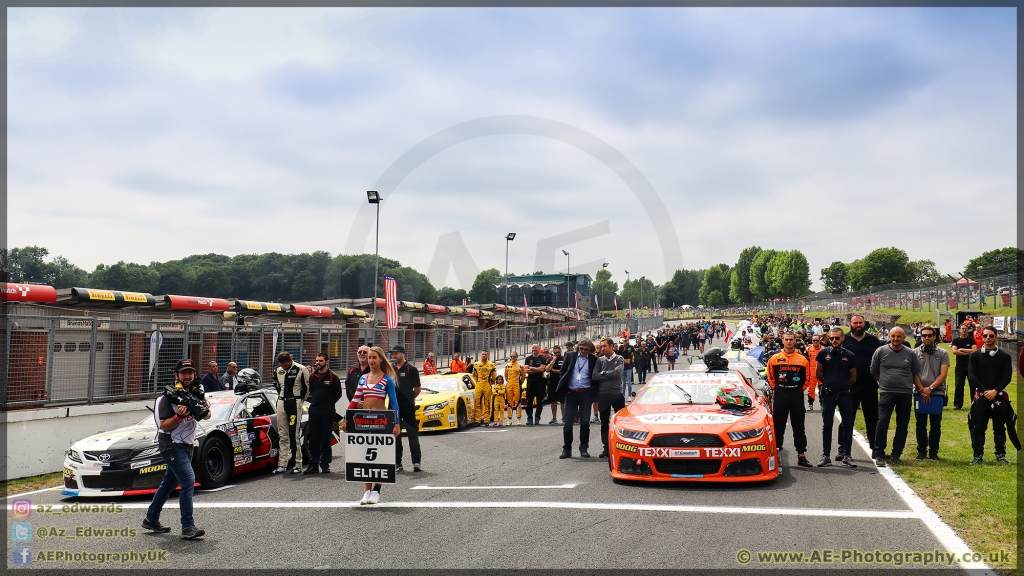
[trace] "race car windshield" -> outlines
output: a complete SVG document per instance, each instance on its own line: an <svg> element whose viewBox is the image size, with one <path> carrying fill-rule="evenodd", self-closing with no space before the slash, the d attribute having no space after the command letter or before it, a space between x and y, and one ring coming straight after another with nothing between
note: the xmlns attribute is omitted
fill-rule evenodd
<svg viewBox="0 0 1024 576"><path fill-rule="evenodd" d="M458 385L459 381L458 379L430 379L432 380L422 382L422 392L430 394L445 392L457 392L459 389Z"/></svg>
<svg viewBox="0 0 1024 576"><path fill-rule="evenodd" d="M716 398L721 382L707 383L683 381L679 382L651 383L635 398L633 402L640 405L655 404L712 405L717 403ZM745 389L737 384L736 389L729 394L735 397L749 397Z"/></svg>

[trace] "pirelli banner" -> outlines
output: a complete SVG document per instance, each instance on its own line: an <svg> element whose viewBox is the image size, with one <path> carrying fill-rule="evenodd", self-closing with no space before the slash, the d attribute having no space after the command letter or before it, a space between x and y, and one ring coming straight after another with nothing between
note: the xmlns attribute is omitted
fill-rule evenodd
<svg viewBox="0 0 1024 576"><path fill-rule="evenodd" d="M252 301L236 300L234 303L234 310L237 312L247 312L251 313L262 312L270 312L281 313L286 312L287 305L283 305L279 303L258 302Z"/></svg>
<svg viewBox="0 0 1024 576"><path fill-rule="evenodd" d="M71 288L72 298L80 303L101 304L108 304L116 306L128 306L132 305L145 306L154 306L156 303L156 299L153 295L146 293L130 292L111 290L80 288Z"/></svg>

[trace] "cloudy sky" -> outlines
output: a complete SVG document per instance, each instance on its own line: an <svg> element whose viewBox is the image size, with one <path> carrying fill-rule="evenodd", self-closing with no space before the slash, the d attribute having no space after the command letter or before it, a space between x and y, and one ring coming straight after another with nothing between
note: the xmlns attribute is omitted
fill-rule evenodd
<svg viewBox="0 0 1024 576"><path fill-rule="evenodd" d="M510 252L511 272L565 271L561 247L571 252L572 266L608 262L616 280L644 275L660 283L675 265L664 239L675 235L685 268L734 262L743 247L800 248L809 258L813 278L833 260L851 261L875 248L894 245L951 273L985 250L1016 244L1016 15L1013 9L66 9L8 9L8 245L42 245L90 270L98 263L163 261L195 253L328 252L374 251L372 226L354 226L367 216L365 193L389 173L403 172L381 204L380 253L423 271L449 269L442 284L468 288L448 261L472 263L471 269L504 268L505 232L518 232ZM932 234L966 222L982 223L984 233ZM474 133L457 125L476 122L491 127ZM645 182L661 205L636 191Z"/></svg>

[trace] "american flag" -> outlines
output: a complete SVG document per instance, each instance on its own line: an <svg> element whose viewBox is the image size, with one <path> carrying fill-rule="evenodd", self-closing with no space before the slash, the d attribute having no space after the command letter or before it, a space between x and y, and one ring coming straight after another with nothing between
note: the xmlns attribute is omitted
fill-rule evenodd
<svg viewBox="0 0 1024 576"><path fill-rule="evenodd" d="M397 329L399 317L398 313L397 290L397 281L392 277L385 275L383 283L385 299L386 325L388 329Z"/></svg>
<svg viewBox="0 0 1024 576"><path fill-rule="evenodd" d="M594 297L595 308L598 309L599 312L600 308L600 307L597 294L595 294Z"/></svg>
<svg viewBox="0 0 1024 576"><path fill-rule="evenodd" d="M580 320L580 316L578 306L579 297L579 293L577 292L575 293L574 294L574 298L575 304L574 302L576 316L578 321Z"/></svg>
<svg viewBox="0 0 1024 576"><path fill-rule="evenodd" d="M628 301L628 311L627 316L630 317L632 316L632 312L631 301Z"/></svg>
<svg viewBox="0 0 1024 576"><path fill-rule="evenodd" d="M529 320L529 314L527 298L525 294L524 293L523 297L525 312L526 324L528 324Z"/></svg>

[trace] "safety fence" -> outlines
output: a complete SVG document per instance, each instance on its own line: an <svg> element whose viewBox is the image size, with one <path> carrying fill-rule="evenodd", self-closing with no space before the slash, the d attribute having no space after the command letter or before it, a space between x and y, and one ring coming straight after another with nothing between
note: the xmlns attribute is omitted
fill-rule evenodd
<svg viewBox="0 0 1024 576"><path fill-rule="evenodd" d="M489 350L492 361L505 361L514 350L522 357L530 353L533 343L546 348L585 337L616 336L627 328L633 333L655 329L663 324L660 317L621 320L605 319L556 324L500 327L483 330L468 330L455 327L399 328L390 330L380 327L285 326L277 323L242 325L195 324L184 321L114 320L94 317L22 316L5 315L4 369L0 395L4 409L106 402L150 397L167 385L173 384L173 368L181 358L191 358L199 366L199 378L208 372L211 360L217 363L222 376L229 362L235 362L240 370L251 366L264 376L271 374L278 352L287 351L302 365L311 365L317 353L327 353L331 369L341 373L356 362L356 350L363 345L378 345L388 351L399 344L406 349L408 361L419 367L431 352L440 371L448 367L455 353L466 359L478 358L481 350Z"/></svg>

